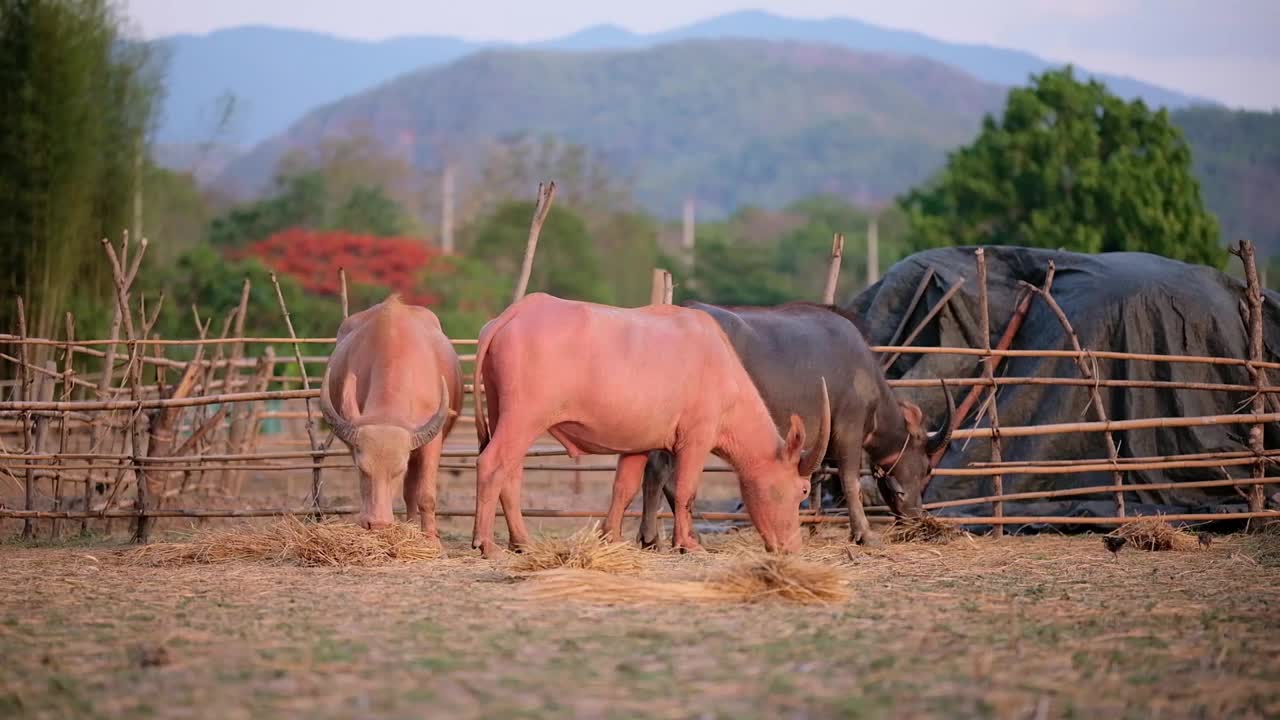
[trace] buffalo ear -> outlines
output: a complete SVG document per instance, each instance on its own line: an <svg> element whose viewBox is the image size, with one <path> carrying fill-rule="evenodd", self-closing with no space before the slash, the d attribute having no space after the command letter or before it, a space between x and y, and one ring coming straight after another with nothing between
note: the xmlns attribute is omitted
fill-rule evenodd
<svg viewBox="0 0 1280 720"><path fill-rule="evenodd" d="M923 432L923 412L916 404L900 399L899 404L908 428L912 433Z"/></svg>
<svg viewBox="0 0 1280 720"><path fill-rule="evenodd" d="M797 464L803 451L805 440L805 432L804 423L798 415L792 414L790 418L790 425L787 436L785 439L785 458L793 464Z"/></svg>

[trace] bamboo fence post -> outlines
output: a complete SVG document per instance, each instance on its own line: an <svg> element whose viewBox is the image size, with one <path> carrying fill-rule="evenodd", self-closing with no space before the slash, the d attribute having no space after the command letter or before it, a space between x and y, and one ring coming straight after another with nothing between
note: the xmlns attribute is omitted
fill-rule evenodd
<svg viewBox="0 0 1280 720"><path fill-rule="evenodd" d="M250 402L242 418L245 427L240 432L240 440L237 451L243 450L246 436L250 445L249 449L251 453L256 451L256 445L257 427L259 411L257 402ZM275 360L273 347L268 346L258 360L258 364L252 382L252 390L256 392L266 390L269 380L274 369ZM242 488L244 475L242 470L233 474L234 482L230 493L235 497L239 497Z"/></svg>
<svg viewBox="0 0 1280 720"><path fill-rule="evenodd" d="M836 291L840 272L845 241L843 234L836 232L833 239L828 271L822 297L822 303L829 305L834 304Z"/></svg>
<svg viewBox="0 0 1280 720"><path fill-rule="evenodd" d="M30 374L27 364L28 346L24 343L19 345L19 384L16 392L20 400L30 400ZM28 468L25 474L24 491L24 508L29 511L34 510L34 494L35 474L33 469ZM31 423L31 413L27 412L22 415L23 454L33 453ZM27 329L25 305L22 296L17 296L16 302L19 336L24 342L27 338ZM30 540L34 535L32 520L24 520L21 538Z"/></svg>
<svg viewBox="0 0 1280 720"><path fill-rule="evenodd" d="M322 449L319 444L315 430L315 420L309 398L304 398L306 413L306 429L310 446L313 453L312 490L311 503L317 518L323 517L322 509L323 503L323 492L321 458ZM270 277L276 292L277 298L290 336L293 340L294 353L305 390L310 391L310 384L306 368L290 315L275 273L271 273Z"/></svg>
<svg viewBox="0 0 1280 720"><path fill-rule="evenodd" d="M243 335L250 290L250 279L245 277L239 306L236 311L236 319L234 323L234 332L238 342L232 345L230 357L224 376L224 392L235 392L240 377L238 365L244 354ZM227 454L234 454L240 451L243 441L247 411L233 406L226 415L231 419L228 429L226 440ZM231 472L222 472L218 485L226 489L236 483L236 479Z"/></svg>
<svg viewBox="0 0 1280 720"><path fill-rule="evenodd" d="M1263 297L1258 277L1254 245L1243 239L1233 253L1240 257L1244 266L1249 314L1249 373L1256 387L1251 399L1253 415L1262 415L1266 409L1266 397L1262 390L1266 383L1265 369L1255 364L1263 361L1263 336L1262 317ZM1249 433L1250 448L1257 459L1251 470L1252 478L1259 479L1265 477L1265 462L1263 458L1265 447L1265 427L1261 422L1251 427ZM1250 512L1262 511L1266 502L1262 484L1256 484L1251 487L1248 498Z"/></svg>
<svg viewBox="0 0 1280 720"><path fill-rule="evenodd" d="M987 268L984 249L980 247L975 250L979 299L979 308L980 338L983 350L990 351L990 325ZM991 447L991 462L996 463L1001 462L1001 445L1000 445L997 385L991 384L989 422L992 435L990 439ZM983 359L984 380L994 380L996 358L986 354ZM1003 495L1003 473L996 472L992 476L994 495L999 496ZM1004 515L1003 502L998 500L993 504L993 515L998 518ZM996 524L993 529L993 534L997 539L1003 536L1003 525Z"/></svg>
<svg viewBox="0 0 1280 720"><path fill-rule="evenodd" d="M36 455L43 453L48 434L49 424L52 418L50 414L42 414L34 418L33 427L32 453ZM42 376L36 380L35 393L38 399L42 401L52 400L56 381L50 376ZM56 362L48 359L45 363L45 369L52 372L56 378ZM54 486L60 485L58 478L61 472L54 470Z"/></svg>
<svg viewBox="0 0 1280 720"><path fill-rule="evenodd" d="M665 281L664 277L666 273L665 269L655 267L652 272L652 276L650 302L651 305L658 305L663 304L665 293Z"/></svg>
<svg viewBox="0 0 1280 720"><path fill-rule="evenodd" d="M338 271L340 283L340 298L342 315L345 320L349 316L349 302L347 281L345 268L340 267Z"/></svg>
<svg viewBox="0 0 1280 720"><path fill-rule="evenodd" d="M664 271L663 280L663 303L669 305L673 302L674 283L672 274L668 271Z"/></svg>
<svg viewBox="0 0 1280 720"><path fill-rule="evenodd" d="M73 381L74 375L74 315L68 311L65 315L65 330L66 342L64 350L64 369L62 375L62 390L61 401L70 401L74 387ZM66 453L69 432L68 413L62 413L60 419L58 452L61 456ZM54 501L54 511L61 511L63 502L62 472L58 472L55 478ZM54 539L58 539L60 535L59 521L54 520L51 529L51 533Z"/></svg>
<svg viewBox="0 0 1280 720"><path fill-rule="evenodd" d="M132 313L128 299L129 285L148 245L144 237L140 242L133 268L126 274L114 248L108 240L103 242L110 264L116 289L116 295L129 347L129 363L127 367L131 398L136 403L142 402L141 389L142 364L140 357L140 349L132 318ZM132 464L134 469L136 522L133 541L144 544L148 539L149 531L147 513L149 500L146 473L139 459L143 453L144 440L143 419L145 415L139 410L135 410L129 423L132 430ZM144 308L142 322L147 325Z"/></svg>
<svg viewBox="0 0 1280 720"><path fill-rule="evenodd" d="M538 197L530 229L520 274L513 295L512 304L519 301L526 293L541 228L550 210L556 189L555 181L551 181L545 185L540 182L538 190Z"/></svg>

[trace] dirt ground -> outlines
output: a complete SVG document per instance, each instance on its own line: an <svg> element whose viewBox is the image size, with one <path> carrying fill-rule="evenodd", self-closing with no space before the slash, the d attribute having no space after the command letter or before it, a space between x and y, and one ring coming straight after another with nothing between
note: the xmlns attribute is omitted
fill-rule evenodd
<svg viewBox="0 0 1280 720"><path fill-rule="evenodd" d="M1114 560L1096 536L987 539L831 553L833 530L812 540L853 576L851 600L834 605L744 604L689 605L530 600L504 560L486 562L472 555L460 534L447 537L451 559L369 569L321 569L261 564L137 568L122 561L122 545L98 541L56 547L0 546L0 717L415 717L485 718L1234 717L1280 717L1280 568L1259 564L1244 553L1241 538L1220 538L1208 550L1162 553L1125 550ZM642 573L656 577L696 575L730 561L724 552L696 556L657 555Z"/></svg>

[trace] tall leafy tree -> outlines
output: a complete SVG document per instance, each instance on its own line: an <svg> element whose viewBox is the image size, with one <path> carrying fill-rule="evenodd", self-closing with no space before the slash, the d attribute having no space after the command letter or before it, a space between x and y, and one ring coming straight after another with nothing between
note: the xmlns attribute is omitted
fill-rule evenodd
<svg viewBox="0 0 1280 720"><path fill-rule="evenodd" d="M907 194L900 202L909 214L914 245L921 248L955 244L1011 244L1088 252L1143 251L1222 268L1226 261L1215 218L1205 210L1197 181L1192 175L1190 147L1164 110L1151 111L1141 101L1127 102L1109 92L1098 81L1080 82L1070 66L1033 77L1030 86L1010 90L1002 118L985 117L979 137L970 145L951 153L944 169L932 182Z"/></svg>
<svg viewBox="0 0 1280 720"><path fill-rule="evenodd" d="M50 336L60 325L63 310L77 311L83 332L105 317L103 298L109 277L98 241L105 236L117 237L134 223L134 195L140 184L147 139L160 87L157 60L144 45L129 40L123 33L123 20L112 3L102 0L8 0L0 6L0 328L14 328L15 296L24 295L30 307L30 332Z"/></svg>
<svg viewBox="0 0 1280 720"><path fill-rule="evenodd" d="M610 287L602 280L599 256L583 221L576 213L563 207L553 206L542 228L528 287L530 292L540 291L571 299L601 302L613 302L614 297ZM480 220L476 227L468 231L469 239L467 251L470 257L488 264L492 272L508 279L508 287L513 286L520 269L528 237L529 225L535 204L527 202L510 202L502 205L492 214Z"/></svg>

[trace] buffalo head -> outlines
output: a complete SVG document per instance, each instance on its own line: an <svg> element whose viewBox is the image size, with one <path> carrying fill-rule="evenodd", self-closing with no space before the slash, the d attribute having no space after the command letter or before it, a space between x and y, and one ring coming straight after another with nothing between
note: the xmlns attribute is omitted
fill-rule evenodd
<svg viewBox="0 0 1280 720"><path fill-rule="evenodd" d="M899 399L899 406L906 426L906 435L901 450L876 462L874 468L878 488L884 500L894 514L901 517L916 517L922 513L922 495L933 471L932 458L948 445L951 435L951 427L955 406L953 398L942 380L942 389L947 401L947 411L940 428L933 432L926 431L922 411L916 404Z"/></svg>
<svg viewBox="0 0 1280 720"><path fill-rule="evenodd" d="M354 463L358 471L361 494L361 511L358 523L367 529L380 529L393 525L392 496L393 488L403 482L412 452L433 440L441 431L449 415L449 390L444 376L440 377L440 401L435 413L423 424L415 428L392 424L358 424L342 416L334 406L331 399L328 368L326 369L320 395L322 413L333 429L335 435L350 447Z"/></svg>

